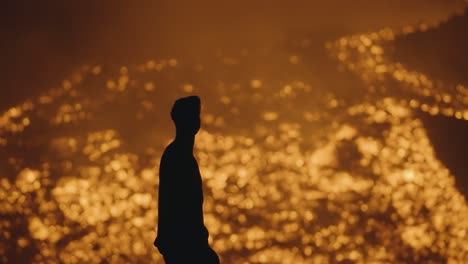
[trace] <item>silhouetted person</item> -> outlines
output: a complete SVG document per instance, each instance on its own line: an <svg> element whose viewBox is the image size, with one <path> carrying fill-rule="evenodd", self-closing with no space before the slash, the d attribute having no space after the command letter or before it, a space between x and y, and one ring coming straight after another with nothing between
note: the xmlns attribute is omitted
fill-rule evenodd
<svg viewBox="0 0 468 264"><path fill-rule="evenodd" d="M204 224L203 211L203 200L202 181L197 162L193 155L193 149L195 137L200 127L200 99L195 95L178 99L174 104L171 113L171 117L176 127L176 136L174 141L167 146L161 159L159 174L160 179L159 192L158 225L158 231L154 244L163 256L166 263L206 264L219 263L219 258L209 245L208 240L209 233Z"/></svg>

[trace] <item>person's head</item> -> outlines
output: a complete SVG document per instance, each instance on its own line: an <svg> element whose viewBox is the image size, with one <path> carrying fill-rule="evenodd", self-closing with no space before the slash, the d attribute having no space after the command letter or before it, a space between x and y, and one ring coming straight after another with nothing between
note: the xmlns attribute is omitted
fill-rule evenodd
<svg viewBox="0 0 468 264"><path fill-rule="evenodd" d="M172 108L171 113L171 117L176 127L177 133L182 136L193 136L199 131L201 122L200 118L201 102L199 96L188 96L176 100Z"/></svg>

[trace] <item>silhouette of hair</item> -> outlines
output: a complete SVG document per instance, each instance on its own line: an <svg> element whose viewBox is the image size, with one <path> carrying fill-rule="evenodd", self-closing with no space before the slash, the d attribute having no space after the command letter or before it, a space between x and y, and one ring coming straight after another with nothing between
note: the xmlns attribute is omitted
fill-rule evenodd
<svg viewBox="0 0 468 264"><path fill-rule="evenodd" d="M175 101L171 111L171 117L174 122L177 126L187 122L188 120L192 120L196 117L199 117L200 113L201 103L199 96L189 96L185 97L179 99Z"/></svg>

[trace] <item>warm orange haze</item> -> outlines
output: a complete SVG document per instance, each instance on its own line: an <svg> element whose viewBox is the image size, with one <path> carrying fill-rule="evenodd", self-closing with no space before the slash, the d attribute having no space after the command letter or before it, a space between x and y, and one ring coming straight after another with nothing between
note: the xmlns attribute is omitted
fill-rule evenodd
<svg viewBox="0 0 468 264"><path fill-rule="evenodd" d="M193 16L195 25L167 24L167 31L188 27L194 36L193 45L182 39L171 55L171 41L178 42L174 32L160 32L174 10L166 6L157 12L159 22L149 36L156 51L159 47L153 35L161 35L161 56L143 44L136 44L135 58L113 60L93 56L102 52L98 48L87 53L90 61L82 65L79 56L68 58L81 64L71 67L69 61L49 63L47 76L54 76L55 68L73 68L70 73L43 80L45 89L28 84L28 76L4 75L6 86L0 107L0 232L0 263L163 263L163 259L153 245L158 219L158 170L162 152L175 134L169 113L176 98L196 94L202 99L201 128L196 137L194 153L203 179L205 225L210 232L210 243L223 263L468 263L468 169L465 163L468 125L468 81L466 73L468 12L463 1L431 1L426 10L417 0L406 9L402 6L369 4L369 11L347 4L349 11L361 15L356 20L340 11L349 27L338 27L339 17L319 17L316 5L265 8L258 21L248 11L245 21L257 21L244 36L239 29L217 16L226 26L225 30L209 24L205 16L214 10L190 12L178 6L174 16ZM100 42L110 44L108 54L133 45L127 40L107 42L103 36ZM120 33L139 40L140 27L133 36L130 25ZM31 61L39 67L30 74L38 78L42 61ZM80 39L74 48L81 52L87 44ZM17 48L9 63L22 60ZM29 66L15 65L13 69L26 73ZM339 4L332 8L323 3L324 10L339 10ZM245 4L238 10L261 8ZM234 39L224 40L232 32ZM121 20L138 18L122 16ZM148 10L142 16L151 16Z"/></svg>

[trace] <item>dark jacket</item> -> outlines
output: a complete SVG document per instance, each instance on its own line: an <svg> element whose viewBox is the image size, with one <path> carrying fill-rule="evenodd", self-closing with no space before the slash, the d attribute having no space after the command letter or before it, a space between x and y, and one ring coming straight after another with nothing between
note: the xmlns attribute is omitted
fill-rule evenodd
<svg viewBox="0 0 468 264"><path fill-rule="evenodd" d="M198 165L192 153L175 142L172 142L165 150L160 162L159 179L158 231L154 244L162 254L171 250L202 245L208 244L208 232L204 224L203 213L203 198L202 181Z"/></svg>

